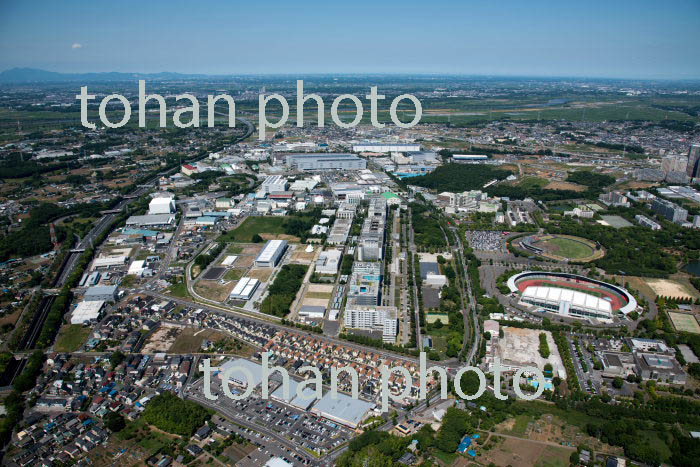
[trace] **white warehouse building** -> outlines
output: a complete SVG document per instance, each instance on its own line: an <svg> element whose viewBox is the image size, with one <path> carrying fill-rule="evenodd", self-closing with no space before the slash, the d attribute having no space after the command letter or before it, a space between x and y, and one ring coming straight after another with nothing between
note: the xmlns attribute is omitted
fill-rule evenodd
<svg viewBox="0 0 700 467"><path fill-rule="evenodd" d="M152 199L149 204L149 215L164 214L171 214L176 212L176 208L174 199L171 194L170 196L159 196Z"/></svg>
<svg viewBox="0 0 700 467"><path fill-rule="evenodd" d="M242 277L231 292L230 294L230 298L236 300L250 300L260 284L260 281L256 279L248 277Z"/></svg>
<svg viewBox="0 0 700 467"><path fill-rule="evenodd" d="M255 265L259 267L273 267L277 265L283 256L286 250L288 245L286 240L269 240L255 260Z"/></svg>
<svg viewBox="0 0 700 467"><path fill-rule="evenodd" d="M374 143L363 143L359 144L353 145L353 152L380 152L384 153L397 152L416 152L421 150L420 144Z"/></svg>
<svg viewBox="0 0 700 467"><path fill-rule="evenodd" d="M266 177L261 186L261 190L267 193L277 192L281 192L285 191L288 185L287 181L284 177L277 175L274 175Z"/></svg>

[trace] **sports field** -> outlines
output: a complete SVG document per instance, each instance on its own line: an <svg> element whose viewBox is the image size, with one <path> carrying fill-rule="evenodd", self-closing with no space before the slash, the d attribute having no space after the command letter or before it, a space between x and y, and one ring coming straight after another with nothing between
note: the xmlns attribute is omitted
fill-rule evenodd
<svg viewBox="0 0 700 467"><path fill-rule="evenodd" d="M545 245L549 246L551 251L559 256L567 257L573 259L580 259L593 255L594 249L590 245L581 241L575 240L565 237L555 237L551 239L543 242Z"/></svg>
<svg viewBox="0 0 700 467"><path fill-rule="evenodd" d="M571 261L586 262L601 258L604 254L604 249L597 249L595 243L583 238L567 235L535 235L523 238L519 243L526 251L532 252L545 257L559 261Z"/></svg>
<svg viewBox="0 0 700 467"><path fill-rule="evenodd" d="M547 279L527 279L517 282L517 286L520 292L524 292L528 287L535 286L555 287L580 291L603 299L610 302L612 310L615 311L625 306L627 302L625 298L609 289L590 282L551 277Z"/></svg>
<svg viewBox="0 0 700 467"><path fill-rule="evenodd" d="M700 334L700 326L697 321L694 315L688 313L668 312L668 314L676 330L680 332L687 332L691 333Z"/></svg>
<svg viewBox="0 0 700 467"><path fill-rule="evenodd" d="M449 324L449 315L445 314L442 314L430 313L425 316L426 322L431 324L437 321L438 320L440 320L442 324Z"/></svg>

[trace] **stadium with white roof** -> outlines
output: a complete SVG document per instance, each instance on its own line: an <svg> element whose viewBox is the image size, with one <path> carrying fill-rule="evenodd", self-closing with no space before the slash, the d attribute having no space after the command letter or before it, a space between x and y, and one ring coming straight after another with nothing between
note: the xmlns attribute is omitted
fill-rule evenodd
<svg viewBox="0 0 700 467"><path fill-rule="evenodd" d="M520 293L520 303L532 307L538 307L546 311L569 317L581 319L594 319L601 322L612 322L616 311L626 315L637 308L636 299L624 288L611 284L575 274L538 271L527 271L515 275L509 278L507 284L511 293Z"/></svg>

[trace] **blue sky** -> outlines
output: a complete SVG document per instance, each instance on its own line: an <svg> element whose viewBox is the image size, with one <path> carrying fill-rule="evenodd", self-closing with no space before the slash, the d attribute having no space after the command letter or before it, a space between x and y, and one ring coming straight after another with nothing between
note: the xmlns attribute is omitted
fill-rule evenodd
<svg viewBox="0 0 700 467"><path fill-rule="evenodd" d="M490 75L569 76L689 79L700 78L700 0L632 1L625 0L551 1L530 0L394 1L245 1L71 1L0 0L0 70L16 67L31 67L63 72L109 71L136 72L169 71L220 74L271 73L444 73Z"/></svg>

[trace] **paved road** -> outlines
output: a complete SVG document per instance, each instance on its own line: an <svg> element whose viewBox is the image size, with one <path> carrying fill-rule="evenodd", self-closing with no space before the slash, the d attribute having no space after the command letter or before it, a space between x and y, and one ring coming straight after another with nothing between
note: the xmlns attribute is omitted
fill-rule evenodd
<svg viewBox="0 0 700 467"><path fill-rule="evenodd" d="M236 424L240 425L255 431L261 433L270 438L279 445L283 446L291 450L296 454L308 460L314 464L318 463L304 450L293 442L281 436L275 432L255 423L251 423L237 416L241 415L231 408L223 407L215 402L207 399L202 395L186 393L184 395L185 399L193 400L222 414Z"/></svg>
<svg viewBox="0 0 700 467"><path fill-rule="evenodd" d="M253 322L266 325L279 330L305 335L311 338L325 341L330 344L340 345L365 352L370 351L375 353L385 358L389 358L414 362L418 362L417 358L407 355L400 354L382 349L365 346L348 341L324 335L306 332L294 327L254 317L247 314L228 310L224 310L205 304L167 295L152 291L146 290L139 290L138 293L155 297L164 300L169 300L183 306L197 309L201 309L224 316L231 315ZM458 362L431 362L431 366L443 367L453 374L457 369L463 365Z"/></svg>

